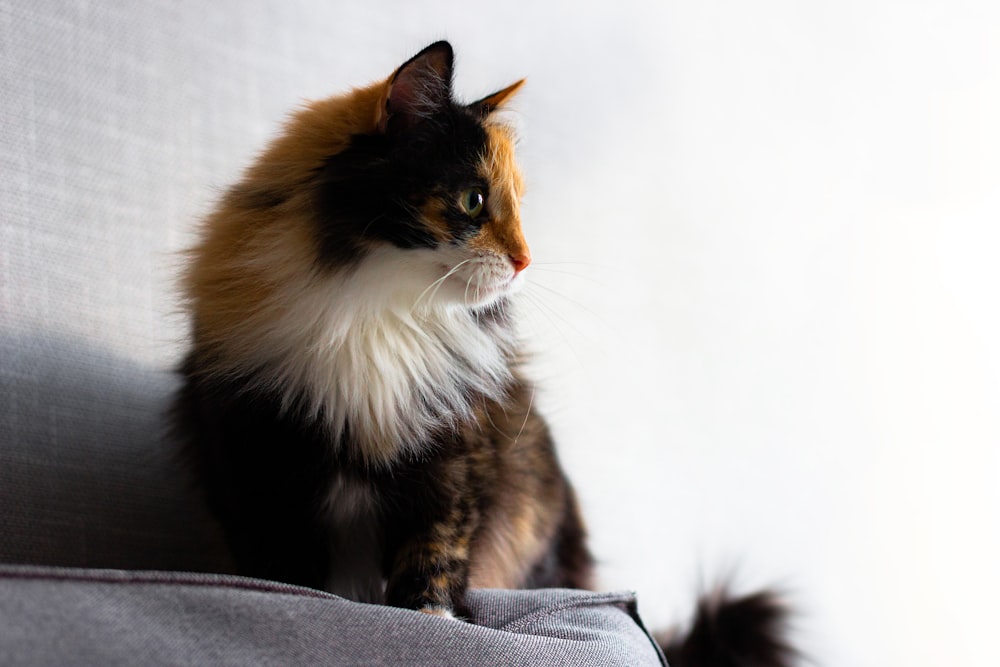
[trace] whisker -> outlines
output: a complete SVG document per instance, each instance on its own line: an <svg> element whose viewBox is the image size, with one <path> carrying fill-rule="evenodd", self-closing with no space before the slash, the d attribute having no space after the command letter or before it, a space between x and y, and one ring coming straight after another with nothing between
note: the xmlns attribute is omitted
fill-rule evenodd
<svg viewBox="0 0 1000 667"><path fill-rule="evenodd" d="M534 304L540 313L547 319L556 333L560 336L572 353L581 369L586 372L590 369L583 362L583 360L577 348L566 334L566 332L553 320L544 304L537 295L525 291L521 293L530 300L530 302Z"/></svg>
<svg viewBox="0 0 1000 667"><path fill-rule="evenodd" d="M503 435L508 438L511 438L507 433L496 424L491 415L487 405L485 397L483 399L483 409L484 413L490 424L497 432ZM500 408L505 410L503 403L500 403Z"/></svg>
<svg viewBox="0 0 1000 667"><path fill-rule="evenodd" d="M471 259L466 259L454 266L441 277L434 281L424 289L415 301L411 310L411 315L420 303L420 302L429 291L435 287L440 288L440 286L445 280L456 272L461 267L465 264L471 261ZM436 295L436 289L434 293Z"/></svg>
<svg viewBox="0 0 1000 667"><path fill-rule="evenodd" d="M478 281L475 288L475 300L478 305L481 300L481 285ZM479 321L479 311L478 307L475 311L475 318L478 325Z"/></svg>
<svg viewBox="0 0 1000 667"><path fill-rule="evenodd" d="M469 289L471 285L472 275L467 279L463 298L466 306L470 305L469 304Z"/></svg>
<svg viewBox="0 0 1000 667"><path fill-rule="evenodd" d="M454 273L464 264L472 261L471 259L469 260L464 260L457 265L450 271L446 274L445 278L446 278ZM444 280L439 280L437 286L431 294L429 298L433 299L444 283Z"/></svg>
<svg viewBox="0 0 1000 667"><path fill-rule="evenodd" d="M513 439L512 446L516 446L518 440L522 434L526 426L528 420L530 416L535 394L535 388L532 384L528 405L526 409L524 420L518 432Z"/></svg>
<svg viewBox="0 0 1000 667"><path fill-rule="evenodd" d="M593 317L599 322L603 322L602 317L582 303L550 287L541 284L537 282L533 282L526 286L529 288L533 288L537 287L545 290L550 293L560 297L576 306Z"/></svg>
<svg viewBox="0 0 1000 667"><path fill-rule="evenodd" d="M588 262L540 262L532 261L532 267L563 266L583 266L611 271L613 267L603 264Z"/></svg>
<svg viewBox="0 0 1000 667"><path fill-rule="evenodd" d="M363 238L367 235L367 233L372 225L376 222L380 220L385 217L385 214L379 214L368 222L359 235Z"/></svg>
<svg viewBox="0 0 1000 667"><path fill-rule="evenodd" d="M543 265L539 266L533 265L532 268L533 272L538 271L550 274L558 274L570 276L590 281L602 287L607 287L607 284L595 277L580 273L569 271L563 271L556 269L549 268Z"/></svg>

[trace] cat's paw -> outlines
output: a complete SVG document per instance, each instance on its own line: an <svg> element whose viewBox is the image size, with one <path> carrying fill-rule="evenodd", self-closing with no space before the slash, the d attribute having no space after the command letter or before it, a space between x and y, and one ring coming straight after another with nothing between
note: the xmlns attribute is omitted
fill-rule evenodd
<svg viewBox="0 0 1000 667"><path fill-rule="evenodd" d="M428 606L417 610L423 613L451 620L459 620L453 613L451 610L445 607L437 606Z"/></svg>

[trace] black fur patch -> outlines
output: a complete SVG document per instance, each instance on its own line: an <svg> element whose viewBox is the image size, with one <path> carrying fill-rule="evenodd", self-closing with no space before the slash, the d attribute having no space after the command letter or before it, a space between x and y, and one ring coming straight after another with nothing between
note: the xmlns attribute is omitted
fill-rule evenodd
<svg viewBox="0 0 1000 667"><path fill-rule="evenodd" d="M686 636L657 637L672 667L792 667L799 656L785 636L789 610L774 593L764 591L738 598L730 597L724 588L700 600L692 626Z"/></svg>
<svg viewBox="0 0 1000 667"><path fill-rule="evenodd" d="M480 514L490 514L497 499L484 492L494 486L492 465L470 465L470 444L453 434L441 433L421 456L400 458L388 469L369 467L351 453L349 432L338 444L331 442L320 422L304 417L296 408L284 409L277 393L253 388L253 378L205 379L196 372L201 363L193 353L182 369L186 382L173 407L175 433L184 443L183 456L204 490L211 510L221 521L240 573L321 589L326 586L335 558L331 548L349 538L335 534L324 505L337 475L377 492L375 515L382 517L381 525L373 526L384 575L391 582L388 603L415 608L440 601L426 600L420 560L393 562L400 549L432 524L433 517L447 516L453 507L459 516L455 529L473 531ZM583 543L583 530L574 500L568 495L557 533L525 586L586 586L591 559ZM437 567L453 567L457 576L450 577L447 602L459 604L464 588L466 562L445 556ZM537 472L551 477L551 485L567 485L556 465L548 437L538 443L541 460L546 462ZM496 442L484 441L479 447L497 447Z"/></svg>
<svg viewBox="0 0 1000 667"><path fill-rule="evenodd" d="M473 221L458 208L458 194L466 188L475 186L488 190L477 170L486 148L486 133L479 119L465 108L449 102L448 107L406 131L372 135L355 135L348 149L329 157L315 179L314 202L320 262L329 267L344 266L358 260L372 242L385 242L404 249L435 247L439 240L421 219L420 210L430 198L437 197L446 203L444 218L453 242L460 242L474 235L485 221L485 215Z"/></svg>
<svg viewBox="0 0 1000 667"><path fill-rule="evenodd" d="M210 381L197 376L198 361L196 355L190 356L183 370L186 382L173 408L175 431L185 444L182 454L195 473L213 513L220 518L240 572L251 572L279 581L317 588L325 586L330 560L330 542L322 532L317 509L322 491L328 487L332 469L328 446L319 429L305 421L283 416L278 395L253 391L238 379ZM282 446L293 441L294 446Z"/></svg>

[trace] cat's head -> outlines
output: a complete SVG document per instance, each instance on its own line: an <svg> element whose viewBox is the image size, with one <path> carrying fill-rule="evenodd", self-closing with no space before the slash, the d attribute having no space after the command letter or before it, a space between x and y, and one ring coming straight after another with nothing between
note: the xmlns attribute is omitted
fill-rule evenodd
<svg viewBox="0 0 1000 667"><path fill-rule="evenodd" d="M383 84L373 109L374 133L353 136L348 147L326 160L315 191L320 260L335 267L363 260L367 251L399 264L385 276L397 275L396 296L477 307L492 303L516 287L522 270L530 263L530 252L521 230L519 203L524 185L514 160L512 131L493 115L518 89L522 81L468 105L456 102L452 92L453 51L447 42L437 42L407 61Z"/></svg>
<svg viewBox="0 0 1000 667"><path fill-rule="evenodd" d="M229 195L223 213L284 220L253 231L269 240L257 242L257 248L271 248L291 242L276 235L302 236L302 225L308 225L308 245L300 246L297 262L366 283L368 289L358 297L377 305L483 308L501 300L519 285L523 269L530 263L530 252L521 230L520 209L523 182L514 159L514 134L496 113L522 85L523 80L470 104L457 102L452 93L453 51L447 42L434 43L406 62L384 81L349 94L311 104L293 117L281 135ZM270 277L279 276L283 270L272 267Z"/></svg>

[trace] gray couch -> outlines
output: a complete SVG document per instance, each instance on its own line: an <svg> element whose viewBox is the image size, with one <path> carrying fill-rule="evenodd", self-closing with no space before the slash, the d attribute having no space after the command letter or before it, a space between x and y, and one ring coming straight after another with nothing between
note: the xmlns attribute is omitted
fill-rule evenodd
<svg viewBox="0 0 1000 667"><path fill-rule="evenodd" d="M216 184L224 183L247 157L308 82L350 81L351 64L337 66L312 17L280 4L217 2L77 3L17 0L0 4L0 513L0 665L308 664L659 665L663 660L642 627L631 595L556 591L473 591L469 601L475 624L457 623L404 610L357 604L324 593L234 576L218 531L175 464L162 413L176 382L169 370L178 356L184 324L170 314L171 253L184 244L184 234Z"/></svg>

